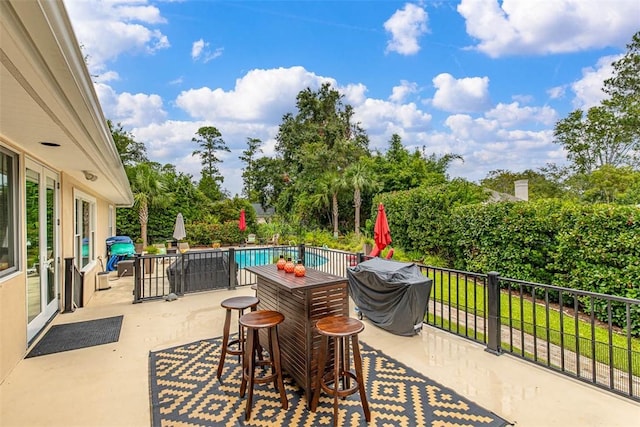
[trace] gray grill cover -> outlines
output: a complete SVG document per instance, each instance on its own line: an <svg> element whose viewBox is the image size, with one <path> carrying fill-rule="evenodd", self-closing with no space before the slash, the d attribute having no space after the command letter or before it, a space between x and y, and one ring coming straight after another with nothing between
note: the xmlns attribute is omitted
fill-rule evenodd
<svg viewBox="0 0 640 427"><path fill-rule="evenodd" d="M378 258L374 258L347 269L348 283L350 295L358 308L372 323L388 331L398 335L408 336L416 334L421 327L426 311L426 307L431 288L432 281L421 273L419 267L413 263L404 263Z"/></svg>

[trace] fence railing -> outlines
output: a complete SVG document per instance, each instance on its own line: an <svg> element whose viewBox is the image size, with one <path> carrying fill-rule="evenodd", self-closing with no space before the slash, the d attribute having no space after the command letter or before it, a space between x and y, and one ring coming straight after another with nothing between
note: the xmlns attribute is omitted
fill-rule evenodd
<svg viewBox="0 0 640 427"><path fill-rule="evenodd" d="M640 400L640 340L633 336L632 312L640 310L640 301L631 299L499 277L496 273L496 287L500 286L497 303L501 307L498 327L501 332L501 340L499 350L625 396ZM613 318L616 311L621 311L625 314L622 319ZM602 307L604 311L598 315L598 307Z"/></svg>
<svg viewBox="0 0 640 427"><path fill-rule="evenodd" d="M426 307L425 323L485 345L487 350L497 355L506 353L640 402L640 340L633 334L632 313L640 313L640 300L617 297L500 277L498 273L482 274L417 264L421 271L433 280L431 294ZM299 245L237 248L218 250L190 251L184 254L137 256L135 262L135 279L134 302L165 297L172 292L177 294L252 285L256 283L256 275L246 270L247 266L275 263L280 255L293 260L302 259L306 266L346 278L347 269L366 259L364 255L324 248ZM607 315L600 321L596 316L596 306Z"/></svg>
<svg viewBox="0 0 640 427"><path fill-rule="evenodd" d="M346 268L357 264L359 259L357 254L324 248L306 247L302 245L295 246L262 246L238 248L191 250L183 254L179 253L162 255L136 255L134 259L134 303L166 297L171 293L181 295L193 292L227 288L232 289L239 286L249 286L256 283L256 276L245 268L249 266L275 263L281 255L294 261L301 259L306 266L339 276L346 277Z"/></svg>

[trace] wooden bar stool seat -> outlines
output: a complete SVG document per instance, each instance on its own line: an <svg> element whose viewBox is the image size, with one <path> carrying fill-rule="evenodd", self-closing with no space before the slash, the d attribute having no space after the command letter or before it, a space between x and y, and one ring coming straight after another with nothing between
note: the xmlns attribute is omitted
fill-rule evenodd
<svg viewBox="0 0 640 427"><path fill-rule="evenodd" d="M238 320L244 314L245 309L250 309L255 312L260 301L257 297L245 296L227 298L221 302L221 306L226 309L226 314L224 327L223 331L222 350L217 372L217 378L220 380L224 366L226 354L235 355L241 357L244 351L245 340L243 328L238 323L238 335L237 339L230 340L231 314L233 309L238 311Z"/></svg>
<svg viewBox="0 0 640 427"><path fill-rule="evenodd" d="M243 361L243 373L240 391L240 396L243 398L248 387L248 394L245 412L245 420L249 420L251 412L254 385L272 382L280 394L281 405L283 409L288 409L288 401L284 386L281 365L281 360L277 326L284 321L284 315L276 311L266 310L261 310L244 314L239 321L241 326L247 329L247 339ZM259 344L259 330L267 330L269 358L256 361L256 349ZM255 376L257 366L271 368L271 373L264 373L259 377Z"/></svg>
<svg viewBox="0 0 640 427"><path fill-rule="evenodd" d="M368 423L371 417L366 395L362 370L362 361L358 341L358 334L364 330L364 324L356 319L341 315L337 316L328 316L317 321L316 328L322 337L321 347L319 351L316 386L311 406L311 411L315 412L317 408L321 391L323 391L334 398L334 413L333 422L334 426L338 426L338 398L343 398L352 394L359 392L365 418ZM333 339L334 361L333 369L329 372L325 373L326 362L329 357L329 338ZM349 352L349 338L351 342L351 347L353 352L355 373L351 371Z"/></svg>

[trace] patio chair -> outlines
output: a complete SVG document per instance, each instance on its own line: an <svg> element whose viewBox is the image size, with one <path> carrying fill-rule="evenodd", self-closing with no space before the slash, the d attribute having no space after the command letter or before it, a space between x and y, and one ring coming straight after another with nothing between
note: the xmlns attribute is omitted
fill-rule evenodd
<svg viewBox="0 0 640 427"><path fill-rule="evenodd" d="M271 239L271 240L266 243L273 245L278 245L279 238L279 234L274 234Z"/></svg>
<svg viewBox="0 0 640 427"><path fill-rule="evenodd" d="M256 234L249 234L245 240L245 243L248 244L256 244Z"/></svg>
<svg viewBox="0 0 640 427"><path fill-rule="evenodd" d="M183 253L187 252L190 248L189 249L189 244L186 242L179 242L178 244L178 248L179 252Z"/></svg>

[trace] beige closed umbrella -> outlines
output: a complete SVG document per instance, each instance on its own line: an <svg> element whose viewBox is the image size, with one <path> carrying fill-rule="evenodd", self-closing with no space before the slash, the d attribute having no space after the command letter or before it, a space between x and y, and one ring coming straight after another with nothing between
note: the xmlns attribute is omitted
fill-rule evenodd
<svg viewBox="0 0 640 427"><path fill-rule="evenodd" d="M178 242L186 237L186 233L185 229L183 216L182 213L178 213L175 223L174 228L173 236Z"/></svg>
<svg viewBox="0 0 640 427"><path fill-rule="evenodd" d="M183 215L179 213L176 218L173 236L178 242L177 244L179 252L184 253L189 250L189 245L185 242L180 242L180 241L186 237L186 231L185 229Z"/></svg>

